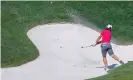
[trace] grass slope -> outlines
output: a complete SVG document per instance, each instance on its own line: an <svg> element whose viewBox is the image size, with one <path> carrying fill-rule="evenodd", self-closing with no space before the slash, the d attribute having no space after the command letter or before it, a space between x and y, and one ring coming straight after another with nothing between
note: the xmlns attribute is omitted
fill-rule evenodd
<svg viewBox="0 0 133 80"><path fill-rule="evenodd" d="M95 78L89 79L87 80L133 80L133 62L129 62L131 63L127 63L127 64L114 69L109 71L107 75Z"/></svg>
<svg viewBox="0 0 133 80"><path fill-rule="evenodd" d="M88 22L89 21L95 23L98 27L103 29L107 23L113 24L113 34L114 38L115 38L122 41L123 42L133 42L133 38L132 40L133 34L133 9L133 2L74 2L76 1L70 2L63 1L61 2L53 2L53 3L41 1L37 2L19 1L2 1L1 4L1 24L2 29L1 34L1 61L1 66L3 67L7 67L18 66L25 63L35 59L39 54L36 48L28 38L26 34L29 29L39 24L43 24L52 22L71 21L72 21L72 19L68 14L67 12L69 8L73 8L72 9L77 11L80 15L79 16L86 18Z"/></svg>

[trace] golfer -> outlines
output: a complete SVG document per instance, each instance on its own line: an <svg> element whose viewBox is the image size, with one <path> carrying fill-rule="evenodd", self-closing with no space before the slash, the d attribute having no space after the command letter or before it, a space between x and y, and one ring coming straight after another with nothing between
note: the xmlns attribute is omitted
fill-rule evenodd
<svg viewBox="0 0 133 80"><path fill-rule="evenodd" d="M105 66L105 68L103 69L108 70L108 63L107 62L106 56L108 51L108 53L112 58L114 58L116 61L118 61L120 64L124 64L124 62L118 58L114 53L112 49L112 47L110 41L111 41L111 37L112 37L111 30L112 30L112 25L109 24L109 25L106 26L106 28L100 33L100 36L97 38L96 43L95 45L100 44L101 43L101 52L102 52L102 56L103 56L103 62ZM101 39L102 39L102 40ZM100 41L101 40L101 41Z"/></svg>

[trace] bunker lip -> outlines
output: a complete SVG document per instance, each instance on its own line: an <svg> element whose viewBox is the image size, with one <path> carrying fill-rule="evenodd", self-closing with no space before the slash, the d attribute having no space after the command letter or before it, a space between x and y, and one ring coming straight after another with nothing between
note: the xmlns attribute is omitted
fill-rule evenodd
<svg viewBox="0 0 133 80"><path fill-rule="evenodd" d="M99 34L98 32L84 26L80 24L64 23L55 23L53 24L39 25L29 30L27 34L30 39L36 46L39 51L40 55L38 58L33 61L32 61L21 66L16 67L12 68L5 68L1 69L2 73L2 80L82 80L99 76L107 74L104 70L103 67L102 58L101 56L100 45L99 45L95 47L81 48L81 46L87 46L95 42L96 39ZM112 44L115 54L119 56L125 63L129 61L133 61L133 50L132 52L133 45L124 46L120 46L112 43ZM108 58L108 64L110 65L115 64L119 65L116 61L109 57Z"/></svg>

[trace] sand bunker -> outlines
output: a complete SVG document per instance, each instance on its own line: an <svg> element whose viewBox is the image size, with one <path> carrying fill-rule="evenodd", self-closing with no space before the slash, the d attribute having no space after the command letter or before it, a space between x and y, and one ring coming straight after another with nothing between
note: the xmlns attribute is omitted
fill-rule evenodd
<svg viewBox="0 0 133 80"><path fill-rule="evenodd" d="M0 71L2 71L2 80L82 80L107 74L102 67L103 66L100 48L100 45L99 45L95 47L81 48L81 46L86 46L90 45L94 43L99 34L99 33L95 31L80 24L74 24L66 23L64 24L54 24L40 25L35 27L30 30L29 30L27 34L30 39L35 45L38 48L40 55L37 59L33 61L18 67L10 68L4 68ZM125 46L120 46L113 44L112 44L115 54L117 55L125 62L133 60L133 45ZM120 65L116 61L109 57L108 56L108 61L109 65L114 65L116 64Z"/></svg>

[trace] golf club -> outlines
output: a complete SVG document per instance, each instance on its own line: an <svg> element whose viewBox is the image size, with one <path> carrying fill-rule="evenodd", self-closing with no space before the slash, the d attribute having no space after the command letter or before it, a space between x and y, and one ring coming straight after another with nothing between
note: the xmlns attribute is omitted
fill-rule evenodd
<svg viewBox="0 0 133 80"><path fill-rule="evenodd" d="M93 47L97 44L91 44L93 45L85 46L80 47L82 48Z"/></svg>

